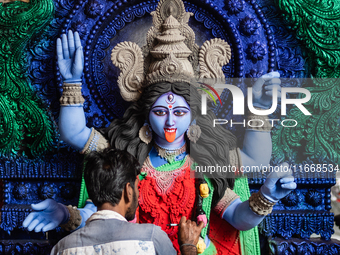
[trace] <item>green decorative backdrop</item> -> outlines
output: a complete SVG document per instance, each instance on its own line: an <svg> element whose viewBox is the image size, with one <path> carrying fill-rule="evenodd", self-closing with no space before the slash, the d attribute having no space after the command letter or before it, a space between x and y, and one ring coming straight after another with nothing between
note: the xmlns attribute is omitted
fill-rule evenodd
<svg viewBox="0 0 340 255"><path fill-rule="evenodd" d="M113 45L123 40L145 42L141 34L145 34L152 20L150 14L156 7L156 1L128 0L32 0L28 3L18 2L0 4L0 192L4 193L1 203L0 254L48 254L53 244L66 234L59 229L49 232L49 240L41 233L29 233L21 228L22 220L30 213L29 205L50 197L61 203L77 205L79 196L82 155L58 140L58 130L54 120L58 118L62 79L56 66L55 49L56 38L69 29L76 30L80 33L85 55L85 67L82 92L85 98L84 109L88 126L97 128L106 127L113 119L121 117L128 105L121 99L116 83L118 71L112 66L109 55ZM223 37L232 44L232 60L223 70L226 75L255 78L276 67L283 77L310 77L312 82L299 81L298 85L310 90L312 98L305 106L313 115L305 116L298 108L292 108L285 119L296 119L299 124L296 128L284 128L277 126L273 131L273 165L286 161L292 164L328 163L333 165L340 164L340 76L340 0L192 0L185 2L186 8L195 14L189 19L196 33L196 40L199 44L212 37ZM268 254L304 254L315 251L319 254L340 254L340 244L327 243L333 232L333 215L330 211L330 188L334 183L334 173L328 173L328 178L311 178L303 173L299 173L298 189L276 204L273 211L258 227L260 235L269 241ZM262 174L259 178L249 179L250 192L256 192L263 182ZM231 117L231 98L225 93L226 104L220 110L226 114L223 118ZM241 145L244 130L235 128L231 131L237 135ZM312 233L319 233L322 237L316 241L308 239ZM293 236L303 238L293 240Z"/></svg>
<svg viewBox="0 0 340 255"><path fill-rule="evenodd" d="M309 63L314 84L313 87L306 87L312 93L312 97L308 104L308 109L312 114L312 116L306 116L297 108L292 109L287 116L287 119L294 119L298 121L299 125L295 128L280 128L275 131L273 135L273 142L274 156L280 161L291 159L295 161L300 161L308 159L320 161L327 159L337 164L340 164L340 131L338 121L340 117L340 2L336 0L328 1L276 0L276 4L281 10L285 19L289 25L289 28L295 31L297 37L308 50L307 55L307 60Z"/></svg>
<svg viewBox="0 0 340 255"><path fill-rule="evenodd" d="M29 3L15 2L6 4L7 6L0 4L0 88L0 155L8 157L25 154L29 157L36 157L53 146L56 140L56 136L55 127L43 101L31 87L31 81L28 77L27 68L31 64L27 52L27 47L35 36L40 35L53 18L54 10L54 3L50 0L33 0Z"/></svg>

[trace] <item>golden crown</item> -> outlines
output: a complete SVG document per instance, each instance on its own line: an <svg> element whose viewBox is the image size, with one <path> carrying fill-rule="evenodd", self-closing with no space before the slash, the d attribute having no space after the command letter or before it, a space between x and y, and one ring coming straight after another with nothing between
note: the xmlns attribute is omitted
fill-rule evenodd
<svg viewBox="0 0 340 255"><path fill-rule="evenodd" d="M185 11L184 3L180 0L161 0L158 5L155 11L150 14L153 16L153 25L149 30L147 34L147 45L141 49L136 43L130 42L123 42L116 45L112 51L111 56L112 61L121 71L118 79L118 83L123 99L127 101L136 101L140 96L145 87L156 83L166 81L171 82L184 81L193 84L192 80L202 79L225 80L222 67L228 63L231 57L231 50L229 44L221 39L215 38L205 42L201 48L195 43L195 34L188 24L189 19L193 14Z"/></svg>

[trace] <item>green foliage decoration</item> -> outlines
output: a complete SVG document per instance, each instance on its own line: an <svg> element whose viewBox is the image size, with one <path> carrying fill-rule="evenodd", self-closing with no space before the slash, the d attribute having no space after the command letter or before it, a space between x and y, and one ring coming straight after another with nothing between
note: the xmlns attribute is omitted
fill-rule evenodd
<svg viewBox="0 0 340 255"><path fill-rule="evenodd" d="M275 162L281 162L285 160L291 160L297 162L301 162L305 160L322 161L328 161L339 164L340 160L340 130L338 122L340 115L340 7L340 1L336 0L322 0L316 1L294 0L275 0L276 4L282 12L288 27L296 33L296 37L301 41L308 51L308 62L312 69L312 86L310 82L304 87L311 91L312 96L308 103L304 104L313 116L305 116L298 108L293 108L288 114L286 119L296 119L299 125L294 128L286 128L280 127L273 131L273 154Z"/></svg>
<svg viewBox="0 0 340 255"><path fill-rule="evenodd" d="M32 157L39 156L54 145L56 137L53 122L46 109L46 107L33 89L27 71L30 63L27 52L29 43L33 37L39 35L52 20L54 12L54 5L52 0L32 0L28 3L18 1L4 4L0 2L0 112L0 155L7 157L25 154Z"/></svg>

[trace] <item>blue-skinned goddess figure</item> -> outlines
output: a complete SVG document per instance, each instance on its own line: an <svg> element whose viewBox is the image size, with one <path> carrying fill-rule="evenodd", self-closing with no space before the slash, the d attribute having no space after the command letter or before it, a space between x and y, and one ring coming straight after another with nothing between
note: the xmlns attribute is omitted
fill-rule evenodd
<svg viewBox="0 0 340 255"><path fill-rule="evenodd" d="M239 170L241 166L268 165L271 155L270 123L260 128L246 129L243 148L237 148L236 138L232 133L221 126L211 127L215 115L209 108L206 115L201 115L201 95L193 83L196 72L188 59L193 48L186 45L188 39L180 31L180 27L187 26L186 31L190 31L187 24L189 17L183 8L177 12L173 10L164 11L167 5L161 5L166 1L161 1L154 15L154 29L148 35L155 43L149 45L151 61L145 69L142 53L133 43L122 42L113 49L111 59L122 70L118 82L123 98L134 102L126 111L123 118L114 120L106 129L100 130L86 127L86 121L82 105L83 101L81 93L81 76L83 69L83 54L78 33L70 32L57 41L58 64L64 80L59 122L61 139L85 154L92 150L100 150L109 146L122 150L126 150L138 159L142 166L142 180L139 185L139 206L137 218L138 223L152 223L161 227L169 236L178 252L177 227L170 225L178 222L182 216L206 223L197 247L199 253L208 254L239 254L243 251L250 254L259 254L259 246L255 228L271 210L274 204L297 187L291 172L271 173L259 191L243 202L234 191L242 183L247 183L247 179L235 172L208 174L199 174L192 171L195 165L210 166L215 165L226 166L233 165ZM76 209L59 204L52 200L46 200L31 207L37 211L30 214L22 224L30 230L47 231L61 225L70 231L84 226L86 219L97 209L89 200L83 208ZM280 92L279 73L273 72L263 76L255 83L253 99L257 106L264 109L268 108L274 87ZM221 54L216 56L214 63L200 63L200 65L215 66L215 71L204 70L199 75L204 78L222 79L221 67L227 63L231 56L229 46L221 40L212 40L209 44L221 49ZM245 245L244 240L250 240L243 231L252 229L253 245ZM81 196L81 200L87 200L85 191ZM182 17L180 21L172 13ZM255 116L248 115L249 120Z"/></svg>

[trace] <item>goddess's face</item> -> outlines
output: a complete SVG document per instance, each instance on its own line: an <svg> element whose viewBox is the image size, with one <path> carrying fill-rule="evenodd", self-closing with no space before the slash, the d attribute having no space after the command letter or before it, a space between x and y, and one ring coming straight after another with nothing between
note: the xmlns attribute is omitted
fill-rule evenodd
<svg viewBox="0 0 340 255"><path fill-rule="evenodd" d="M183 138L184 135L190 124L191 118L191 112L189 106L183 97L175 94L171 92L168 92L159 97L156 101L151 108L149 115L149 119L151 127L156 135L170 143L174 142L177 138Z"/></svg>

